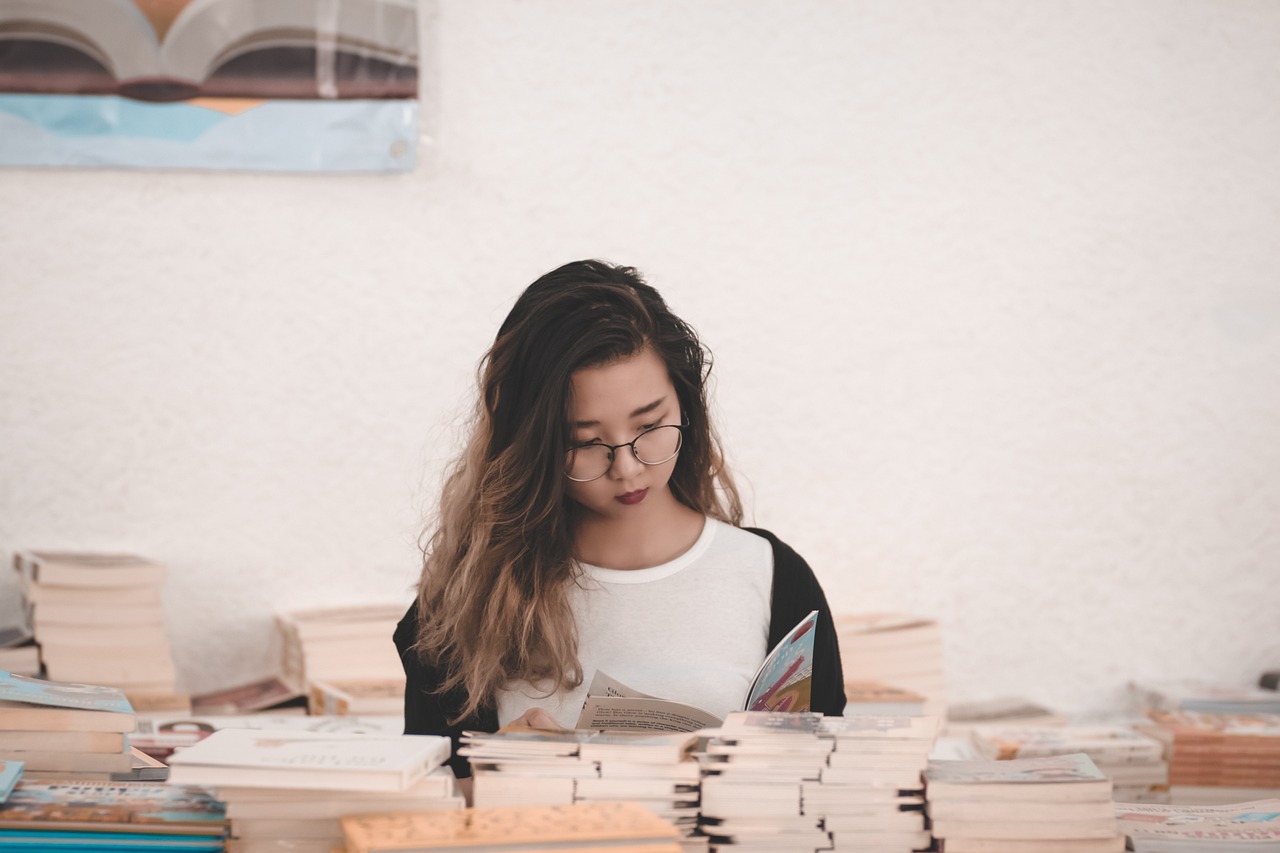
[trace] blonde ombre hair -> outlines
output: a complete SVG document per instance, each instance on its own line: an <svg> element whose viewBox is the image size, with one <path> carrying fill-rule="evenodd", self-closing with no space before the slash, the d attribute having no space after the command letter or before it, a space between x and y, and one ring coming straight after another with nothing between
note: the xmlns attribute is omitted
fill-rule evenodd
<svg viewBox="0 0 1280 853"><path fill-rule="evenodd" d="M569 589L578 576L573 554L578 508L566 494L564 464L570 436L568 423L570 376L576 371L627 357L649 347L663 359L689 425L669 485L675 497L694 510L737 526L743 512L738 492L724 464L720 442L709 417L705 386L711 360L692 328L673 314L658 293L634 269L588 259L568 264L537 279L518 299L479 367L480 396L470 439L445 480L436 527L427 536L417 602L419 632L413 649L424 661L442 670L441 694L461 687L468 697L458 719L494 705L498 691L518 681L569 690L582 683L577 634L569 602Z"/></svg>

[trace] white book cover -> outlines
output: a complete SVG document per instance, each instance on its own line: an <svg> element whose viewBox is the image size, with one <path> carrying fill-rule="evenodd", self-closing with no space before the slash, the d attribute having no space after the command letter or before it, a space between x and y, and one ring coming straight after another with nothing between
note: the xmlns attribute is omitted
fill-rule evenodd
<svg viewBox="0 0 1280 853"><path fill-rule="evenodd" d="M360 790L402 792L447 760L451 749L448 737L424 735L387 736L313 732L221 729L194 745L180 750L169 759L171 784L190 784L211 787L228 786L287 787L318 790Z"/></svg>

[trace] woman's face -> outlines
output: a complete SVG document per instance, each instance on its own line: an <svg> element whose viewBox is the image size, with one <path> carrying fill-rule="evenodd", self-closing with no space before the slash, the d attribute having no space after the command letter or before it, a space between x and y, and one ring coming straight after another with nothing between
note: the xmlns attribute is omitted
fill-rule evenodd
<svg viewBox="0 0 1280 853"><path fill-rule="evenodd" d="M616 445L632 441L652 426L681 424L681 412L677 395L662 359L649 347L620 361L578 370L571 376L569 413L570 447L593 444ZM612 463L603 475L589 482L567 481L567 494L587 511L609 519L639 519L659 505L672 499L668 484L679 455L657 465L642 464L628 446L616 449ZM642 446L661 446L665 436L671 436L673 446L677 430L655 432L643 440Z"/></svg>

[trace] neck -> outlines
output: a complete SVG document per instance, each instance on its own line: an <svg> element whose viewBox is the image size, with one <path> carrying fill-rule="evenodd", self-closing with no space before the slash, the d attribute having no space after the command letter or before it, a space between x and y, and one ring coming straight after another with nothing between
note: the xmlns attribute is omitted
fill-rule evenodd
<svg viewBox="0 0 1280 853"><path fill-rule="evenodd" d="M661 565L681 555L693 545L702 531L703 516L675 499L668 489L660 495L650 495L650 500L636 512L621 518L612 518L591 514L584 515L579 521L575 537L575 556L584 562L610 569L631 570Z"/></svg>

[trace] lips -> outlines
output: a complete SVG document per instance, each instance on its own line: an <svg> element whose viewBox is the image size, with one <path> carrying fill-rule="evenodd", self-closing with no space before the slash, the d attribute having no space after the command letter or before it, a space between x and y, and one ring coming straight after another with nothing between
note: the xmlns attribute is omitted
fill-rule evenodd
<svg viewBox="0 0 1280 853"><path fill-rule="evenodd" d="M625 505L634 505L643 501L647 494L648 489L642 489L630 492L615 497L615 500Z"/></svg>

